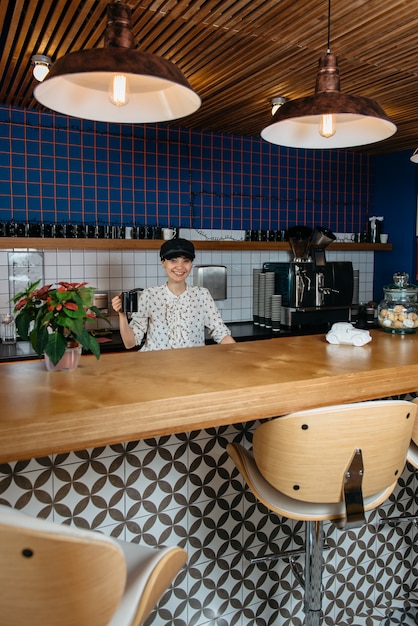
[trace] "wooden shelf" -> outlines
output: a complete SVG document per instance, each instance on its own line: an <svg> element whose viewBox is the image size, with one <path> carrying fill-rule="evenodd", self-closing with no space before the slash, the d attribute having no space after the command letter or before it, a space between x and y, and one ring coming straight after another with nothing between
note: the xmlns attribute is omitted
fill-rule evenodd
<svg viewBox="0 0 418 626"><path fill-rule="evenodd" d="M155 250L161 247L163 240L146 240L102 239L68 238L64 239L50 238L20 237L0 237L0 249L24 249L55 250ZM197 250L212 250L216 251L229 250L253 251L264 250L291 250L288 242L233 241L225 240L200 240L193 242ZM330 245L326 250L357 251L392 251L392 244L382 244L338 242Z"/></svg>

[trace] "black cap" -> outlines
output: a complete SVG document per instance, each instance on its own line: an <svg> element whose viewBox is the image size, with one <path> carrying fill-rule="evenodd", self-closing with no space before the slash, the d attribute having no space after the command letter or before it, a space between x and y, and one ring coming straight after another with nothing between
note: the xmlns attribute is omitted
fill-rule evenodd
<svg viewBox="0 0 418 626"><path fill-rule="evenodd" d="M160 249L160 254L161 260L165 259L169 260L181 256L189 259L193 261L195 257L195 249L193 244L189 241L185 239L180 238L176 238L164 242Z"/></svg>

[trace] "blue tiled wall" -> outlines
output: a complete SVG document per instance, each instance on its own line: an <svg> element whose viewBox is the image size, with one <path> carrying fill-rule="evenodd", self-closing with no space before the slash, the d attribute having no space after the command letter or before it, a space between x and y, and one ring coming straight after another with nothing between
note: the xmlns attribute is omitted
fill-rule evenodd
<svg viewBox="0 0 418 626"><path fill-rule="evenodd" d="M60 223L71 222L174 226L189 228L236 229L282 229L295 224L322 225L336 232L353 232L362 230L372 203L370 188L370 158L365 155L341 151L294 150L271 145L260 139L193 131L160 125L113 125L76 120L63 116L0 106L0 217L1 221Z"/></svg>
<svg viewBox="0 0 418 626"><path fill-rule="evenodd" d="M385 232L389 233L389 240L393 248L390 253L382 252L376 252L376 269L374 279L374 290L380 300L383 296L383 286L392 283L393 273L398 271L407 272L410 277L410 282L416 282L418 278L417 258L418 242L417 218L418 178L418 166L410 161L411 151L405 151L397 153L381 155L374 157L374 171L376 180L371 182L375 189L376 215L384 215L384 224Z"/></svg>

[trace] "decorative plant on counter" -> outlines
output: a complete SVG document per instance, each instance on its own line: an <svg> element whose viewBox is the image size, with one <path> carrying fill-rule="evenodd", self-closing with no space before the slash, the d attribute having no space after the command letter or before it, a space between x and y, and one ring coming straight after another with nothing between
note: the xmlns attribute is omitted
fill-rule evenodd
<svg viewBox="0 0 418 626"><path fill-rule="evenodd" d="M49 284L38 289L40 280L30 284L27 289L17 294L14 298L16 316L15 320L18 333L23 340L29 340L33 348L39 356L46 354L55 366L60 360L68 347L73 347L80 345L85 349L91 351L99 360L100 354L100 346L96 338L87 331L85 326L86 322L96 318L107 319L98 308L93 305L94 288L86 286L86 282L80 283L59 282L56 287Z"/></svg>

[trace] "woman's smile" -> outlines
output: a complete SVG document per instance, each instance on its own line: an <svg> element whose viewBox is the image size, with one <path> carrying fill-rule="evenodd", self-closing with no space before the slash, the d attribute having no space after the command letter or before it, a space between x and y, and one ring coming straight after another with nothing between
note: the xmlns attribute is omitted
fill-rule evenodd
<svg viewBox="0 0 418 626"><path fill-rule="evenodd" d="M162 263L166 271L169 280L172 280L178 282L182 282L186 280L189 275L192 268L192 262L190 259L183 257L173 258L175 259L164 260Z"/></svg>

